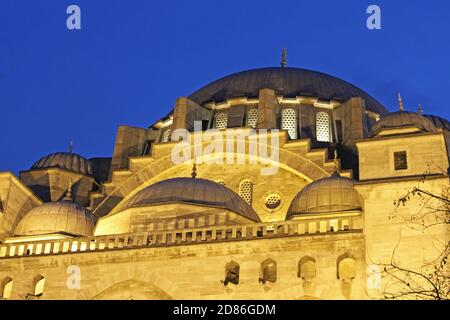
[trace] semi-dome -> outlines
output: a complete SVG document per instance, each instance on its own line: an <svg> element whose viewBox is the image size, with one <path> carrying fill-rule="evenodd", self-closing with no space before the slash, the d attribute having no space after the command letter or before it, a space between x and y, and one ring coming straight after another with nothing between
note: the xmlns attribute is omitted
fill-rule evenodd
<svg viewBox="0 0 450 320"><path fill-rule="evenodd" d="M337 172L330 177L320 179L311 183L301 190L294 198L287 212L286 220L294 218L296 215L328 213L355 210L361 210L362 206L359 196L354 188L354 183L352 179L341 177Z"/></svg>
<svg viewBox="0 0 450 320"><path fill-rule="evenodd" d="M436 132L436 127L432 121L428 118L419 114L414 112L402 111L396 111L388 114L382 117L371 129L371 135L373 136L377 134L382 130L387 129L392 129L406 127L415 127L420 130L426 132Z"/></svg>
<svg viewBox="0 0 450 320"><path fill-rule="evenodd" d="M62 200L62 201L46 203L29 211L20 221L15 230L15 236L25 236L40 235L60 233L75 236L89 236L93 234L95 219L93 214L87 209L69 200Z"/></svg>
<svg viewBox="0 0 450 320"><path fill-rule="evenodd" d="M220 102L232 98L246 97L253 98L257 98L259 94L259 89L268 88L275 90L278 95L282 95L286 97L307 96L315 97L325 101L333 100L344 102L353 97L361 97L366 103L366 108L369 110L379 114L385 114L387 111L384 106L368 94L359 88L341 79L319 72L298 68L264 68L245 71L233 74L220 79L205 86L191 95L190 98L198 103L203 104L209 102Z"/></svg>
<svg viewBox="0 0 450 320"><path fill-rule="evenodd" d="M190 204L216 207L226 209L234 212L246 218L256 222L261 221L250 205L246 202L234 192L228 188L222 185L205 179L180 177L161 181L143 189L130 199L125 208L129 208L172 203L185 203Z"/></svg>
<svg viewBox="0 0 450 320"><path fill-rule="evenodd" d="M71 171L85 175L92 175L93 173L92 166L91 162L87 159L75 153L59 152L50 154L42 158L34 164L31 168L31 170L45 169L52 168L58 168L67 170Z"/></svg>

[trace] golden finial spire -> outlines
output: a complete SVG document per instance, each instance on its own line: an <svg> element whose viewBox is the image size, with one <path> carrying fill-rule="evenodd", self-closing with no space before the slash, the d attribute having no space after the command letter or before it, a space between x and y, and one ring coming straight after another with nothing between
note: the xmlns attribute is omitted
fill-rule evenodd
<svg viewBox="0 0 450 320"><path fill-rule="evenodd" d="M194 164L192 170L191 177L195 179L197 175L196 170L196 163L194 160Z"/></svg>
<svg viewBox="0 0 450 320"><path fill-rule="evenodd" d="M287 53L286 48L283 48L282 54L281 67L283 68L287 66Z"/></svg>
<svg viewBox="0 0 450 320"><path fill-rule="evenodd" d="M67 201L71 201L73 200L72 197L72 181L70 178L69 183L69 185L66 195L63 200Z"/></svg>
<svg viewBox="0 0 450 320"><path fill-rule="evenodd" d="M422 104L419 104L418 108L418 112L419 114L423 114L423 109Z"/></svg>
<svg viewBox="0 0 450 320"><path fill-rule="evenodd" d="M399 111L402 112L403 112L404 109L403 104L402 98L400 93L398 93L398 103Z"/></svg>
<svg viewBox="0 0 450 320"><path fill-rule="evenodd" d="M73 141L70 141L69 149L69 153L72 154L73 152Z"/></svg>
<svg viewBox="0 0 450 320"><path fill-rule="evenodd" d="M339 168L338 153L336 148L334 151L334 160L333 158L335 169L333 175L339 175Z"/></svg>

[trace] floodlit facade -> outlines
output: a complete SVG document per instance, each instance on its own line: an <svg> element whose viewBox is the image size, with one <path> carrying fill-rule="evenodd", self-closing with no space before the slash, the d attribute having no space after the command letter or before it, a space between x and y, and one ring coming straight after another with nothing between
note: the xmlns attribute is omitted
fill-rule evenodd
<svg viewBox="0 0 450 320"><path fill-rule="evenodd" d="M439 254L438 244L448 242L448 230L444 224L421 230L412 229L405 218L414 215L420 207L420 199L412 199L404 206L396 207L396 200L419 183L439 194L448 184L450 122L439 117L402 109L391 113L375 99L354 85L326 74L283 66L279 68L268 68L245 71L212 82L189 96L179 98L168 115L147 128L121 126L117 132L113 156L89 159L72 152L60 152L45 156L17 177L8 172L0 173L0 299L361 299L382 298L387 285L376 269L395 255L403 266L415 269ZM269 159L250 151L266 149ZM180 143L179 132L186 134Z"/></svg>

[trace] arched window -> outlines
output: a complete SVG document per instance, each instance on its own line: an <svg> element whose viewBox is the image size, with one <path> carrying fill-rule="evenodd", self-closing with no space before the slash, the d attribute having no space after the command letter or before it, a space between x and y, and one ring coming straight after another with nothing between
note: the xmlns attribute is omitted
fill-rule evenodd
<svg viewBox="0 0 450 320"><path fill-rule="evenodd" d="M12 293L13 281L11 278L7 277L0 283L0 298L3 299L10 299Z"/></svg>
<svg viewBox="0 0 450 320"><path fill-rule="evenodd" d="M240 183L239 188L239 194L243 200L244 199L248 204L252 205L253 188L253 183L249 180L244 180Z"/></svg>
<svg viewBox="0 0 450 320"><path fill-rule="evenodd" d="M316 264L315 259L307 256L300 259L298 266L298 277L306 281L309 281L316 277Z"/></svg>
<svg viewBox="0 0 450 320"><path fill-rule="evenodd" d="M290 139L297 139L297 119L295 110L290 108L287 108L282 110L282 116L281 127L283 130L287 130L289 135Z"/></svg>
<svg viewBox="0 0 450 320"><path fill-rule="evenodd" d="M43 295L44 291L45 283L45 278L41 275L37 275L39 276L35 277L33 289L34 289L34 293L33 291L34 296L39 296Z"/></svg>
<svg viewBox="0 0 450 320"><path fill-rule="evenodd" d="M231 261L226 265L225 270L225 280L223 281L224 285L228 285L228 283L231 283L237 285L239 284L239 276L240 268L239 264L233 261Z"/></svg>
<svg viewBox="0 0 450 320"><path fill-rule="evenodd" d="M163 131L161 141L162 142L164 143L169 141L171 137L171 129L170 127L168 128L167 129Z"/></svg>
<svg viewBox="0 0 450 320"><path fill-rule="evenodd" d="M351 299L352 285L353 280L356 276L356 265L355 260L351 254L347 253L340 256L337 261L337 277L341 282L341 291L343 296L347 299Z"/></svg>
<svg viewBox="0 0 450 320"><path fill-rule="evenodd" d="M356 270L355 259L349 254L345 254L341 256L340 256L337 261L337 276L339 280L343 280L348 281L354 279L356 275Z"/></svg>
<svg viewBox="0 0 450 320"><path fill-rule="evenodd" d="M254 128L256 128L257 123L258 119L258 109L256 108L249 110L247 114L247 126Z"/></svg>
<svg viewBox="0 0 450 320"><path fill-rule="evenodd" d="M330 121L329 116L327 113L323 112L318 112L316 115L316 137L317 141L322 142L331 142L331 138Z"/></svg>
<svg viewBox="0 0 450 320"><path fill-rule="evenodd" d="M219 113L218 113L215 118L215 128L218 129L226 129L227 127L228 121L228 117L227 113L223 112Z"/></svg>
<svg viewBox="0 0 450 320"><path fill-rule="evenodd" d="M259 281L264 284L268 282L275 283L277 279L277 266L276 262L272 259L268 259L264 261L261 263L260 277Z"/></svg>

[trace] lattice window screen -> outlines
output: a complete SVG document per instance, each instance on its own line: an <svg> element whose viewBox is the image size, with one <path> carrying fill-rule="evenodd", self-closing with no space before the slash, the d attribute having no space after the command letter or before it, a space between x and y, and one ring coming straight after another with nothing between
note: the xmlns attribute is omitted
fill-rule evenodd
<svg viewBox="0 0 450 320"><path fill-rule="evenodd" d="M281 199L279 195L273 194L271 195L270 195L266 198L265 203L266 207L270 209L275 209L280 206L281 202Z"/></svg>
<svg viewBox="0 0 450 320"><path fill-rule="evenodd" d="M256 109L250 109L252 110L248 111L247 118L247 126L254 128L256 128L257 123L258 119L258 109L254 108Z"/></svg>
<svg viewBox="0 0 450 320"><path fill-rule="evenodd" d="M323 112L318 112L316 116L316 135L317 141L324 142L331 142L330 140L331 135L330 134L330 123L329 116L327 113Z"/></svg>
<svg viewBox="0 0 450 320"><path fill-rule="evenodd" d="M239 188L239 194L247 203L252 204L253 188L253 184L252 182L248 180L245 180L241 182Z"/></svg>
<svg viewBox="0 0 450 320"><path fill-rule="evenodd" d="M164 143L169 141L171 136L171 128L169 128L165 130L162 135L161 142L163 142Z"/></svg>
<svg viewBox="0 0 450 320"><path fill-rule="evenodd" d="M228 117L227 113L219 113L216 115L215 122L215 128L218 129L226 129L227 127L228 121Z"/></svg>
<svg viewBox="0 0 450 320"><path fill-rule="evenodd" d="M290 138L293 139L297 139L297 119L295 110L293 109L287 108L289 109L283 109L282 112L282 128L283 130L287 130Z"/></svg>

